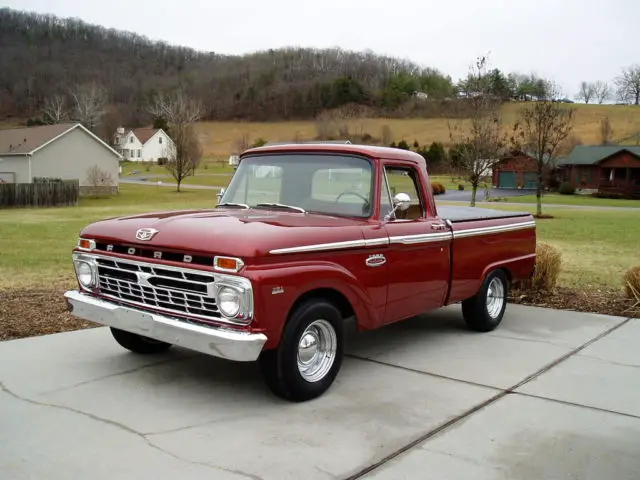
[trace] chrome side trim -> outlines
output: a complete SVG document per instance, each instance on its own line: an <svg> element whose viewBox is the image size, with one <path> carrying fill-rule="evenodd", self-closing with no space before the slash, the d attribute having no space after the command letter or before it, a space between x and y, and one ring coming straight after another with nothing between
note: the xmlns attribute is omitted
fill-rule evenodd
<svg viewBox="0 0 640 480"><path fill-rule="evenodd" d="M412 235L396 236L390 237L390 242L397 244L412 244L429 243L443 241L452 239L452 232L442 232L440 233L436 233L422 234Z"/></svg>
<svg viewBox="0 0 640 480"><path fill-rule="evenodd" d="M412 244L429 243L450 240L458 238L512 231L529 228L535 228L537 222L533 221L528 221L515 224L475 228L457 231L450 231L410 235L394 236L387 238L383 238L326 243L284 248L271 250L269 253L275 255L284 254L314 252L360 248L393 244ZM451 226L450 221L446 224Z"/></svg>
<svg viewBox="0 0 640 480"><path fill-rule="evenodd" d="M259 333L251 333L198 325L159 314L114 304L71 289L64 294L71 314L77 317L103 325L116 328L175 345L217 357L237 361L254 361L258 358L267 339L266 335Z"/></svg>
<svg viewBox="0 0 640 480"><path fill-rule="evenodd" d="M366 241L364 240L351 240L353 241L331 242L333 243L315 244L284 248L272 250L268 253L276 255L279 254L300 253L333 250L338 250L354 248L359 248L367 246Z"/></svg>
<svg viewBox="0 0 640 480"><path fill-rule="evenodd" d="M384 238L370 239L366 239L364 240L365 244L365 246L375 246L388 245L390 242L388 237L382 237Z"/></svg>
<svg viewBox="0 0 640 480"><path fill-rule="evenodd" d="M536 228L536 221L528 221L515 224L494 226L488 227L483 227L461 230L453 232L453 238L462 238L474 236L505 232L531 228Z"/></svg>

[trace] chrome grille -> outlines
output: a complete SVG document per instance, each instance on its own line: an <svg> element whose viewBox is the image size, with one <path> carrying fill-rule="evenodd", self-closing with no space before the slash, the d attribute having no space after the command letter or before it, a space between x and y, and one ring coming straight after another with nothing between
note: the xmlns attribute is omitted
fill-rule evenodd
<svg viewBox="0 0 640 480"><path fill-rule="evenodd" d="M136 263L118 259L96 258L100 293L107 297L143 306L153 307L180 314L188 314L195 317L206 319L217 319L220 315L213 293L214 277L213 273L177 268L167 268L160 265Z"/></svg>

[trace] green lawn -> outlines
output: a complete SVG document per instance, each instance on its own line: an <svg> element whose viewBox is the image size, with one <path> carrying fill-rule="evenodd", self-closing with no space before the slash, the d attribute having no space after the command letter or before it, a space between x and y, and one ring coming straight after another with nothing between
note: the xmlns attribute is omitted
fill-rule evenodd
<svg viewBox="0 0 640 480"><path fill-rule="evenodd" d="M640 208L640 200L614 199L599 198L588 195L564 195L553 193L543 195L542 204L572 205L599 206L630 207ZM508 197L508 202L521 203L536 203L536 194L517 197ZM500 196L499 190L491 190L492 196L496 197Z"/></svg>
<svg viewBox="0 0 640 480"><path fill-rule="evenodd" d="M187 185L182 193L175 192L174 188L123 184L120 194L107 199L83 199L78 207L39 209L12 209L0 210L0 288L58 282L73 283L70 252L77 240L78 232L90 222L121 215L169 209L196 208L208 208L216 205L215 192L210 190L189 190ZM620 286L622 273L633 265L640 265L640 251L637 246L640 235L640 210L616 211L599 211L564 209L558 208L553 210L554 219L538 220L538 240L550 243L562 250L565 262L560 281L564 286ZM534 211L534 207L494 204L489 208Z"/></svg>

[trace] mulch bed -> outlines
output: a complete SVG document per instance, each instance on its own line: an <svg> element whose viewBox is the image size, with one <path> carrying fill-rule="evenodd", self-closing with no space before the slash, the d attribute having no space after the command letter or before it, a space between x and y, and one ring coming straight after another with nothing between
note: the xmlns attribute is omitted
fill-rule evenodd
<svg viewBox="0 0 640 480"><path fill-rule="evenodd" d="M518 304L564 310L570 310L589 313L594 313L624 317L640 318L640 305L634 305L637 301L627 298L622 289L594 289L584 290L562 287L557 287L551 292L541 292L537 293L523 292L515 290L511 292L509 302Z"/></svg>
<svg viewBox="0 0 640 480"><path fill-rule="evenodd" d="M68 313L65 300L63 296L65 289L61 287L48 288L10 289L0 290L0 341L50 334L95 327L100 325L78 319Z"/></svg>
<svg viewBox="0 0 640 480"><path fill-rule="evenodd" d="M93 328L100 325L78 319L68 313L63 295L65 287L56 287L32 289L10 289L0 290L0 341L43 335L89 328ZM513 291L510 303L559 309L618 316L640 318L640 305L633 310L629 310L635 302L627 298L621 290L608 289L580 290L560 287L549 293L532 294Z"/></svg>

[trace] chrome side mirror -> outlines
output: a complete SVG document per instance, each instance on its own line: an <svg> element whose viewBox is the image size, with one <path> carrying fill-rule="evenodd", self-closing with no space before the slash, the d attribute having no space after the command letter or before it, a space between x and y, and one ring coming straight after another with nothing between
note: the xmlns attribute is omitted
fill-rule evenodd
<svg viewBox="0 0 640 480"><path fill-rule="evenodd" d="M409 195L403 192L396 194L393 198L393 204L394 206L392 210L384 217L383 221L388 222L394 215L396 211L404 211L409 208L411 203L411 199Z"/></svg>
<svg viewBox="0 0 640 480"><path fill-rule="evenodd" d="M409 195L405 193L397 193L393 198L394 210L404 211L409 208L411 203L411 199Z"/></svg>
<svg viewBox="0 0 640 480"><path fill-rule="evenodd" d="M220 203L223 196L226 190L224 189L226 188L221 188L221 190L216 194L217 198L217 202Z"/></svg>

